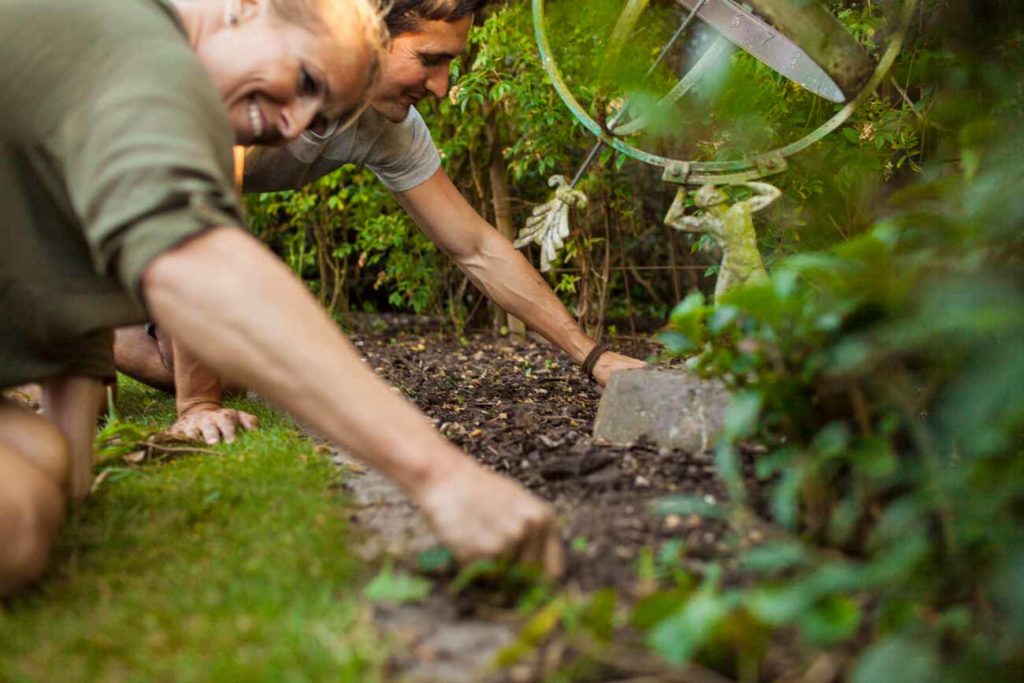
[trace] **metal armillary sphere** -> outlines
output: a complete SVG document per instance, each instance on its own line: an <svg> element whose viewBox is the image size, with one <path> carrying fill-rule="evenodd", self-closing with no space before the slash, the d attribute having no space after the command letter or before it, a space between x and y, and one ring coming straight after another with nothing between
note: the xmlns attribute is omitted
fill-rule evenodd
<svg viewBox="0 0 1024 683"><path fill-rule="evenodd" d="M883 81L898 54L918 0L903 0L888 43L877 64L836 18L816 2L805 0L746 0L742 5L732 0L675 0L687 13L644 77L649 77L695 20L709 27L715 36L697 60L656 105L635 111L628 100L602 126L576 99L554 58L547 30L545 0L532 0L535 32L542 63L557 93L576 119L599 140L571 180L557 175L548 181L557 188L554 199L536 208L516 243L519 248L533 241L541 246L541 269L547 271L569 233L569 208L586 206L586 196L575 188L603 147L662 169L663 180L681 186L665 220L676 229L709 233L723 250L723 263L716 289L716 299L730 287L764 274L750 214L769 205L780 192L767 182L751 182L786 170L786 158L803 150L840 127ZM675 159L652 153L631 144L626 138L644 130L659 115L684 97L729 50L731 43L778 73L827 101L845 105L811 133L786 145L728 162ZM608 55L619 55L651 0L626 0L608 42ZM744 185L754 196L731 205L723 186ZM687 186L701 187L693 200L701 215L686 215Z"/></svg>

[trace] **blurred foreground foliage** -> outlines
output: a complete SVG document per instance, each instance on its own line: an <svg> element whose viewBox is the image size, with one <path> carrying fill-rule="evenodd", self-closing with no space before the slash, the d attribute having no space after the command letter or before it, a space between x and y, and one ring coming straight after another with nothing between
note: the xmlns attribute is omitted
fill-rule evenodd
<svg viewBox="0 0 1024 683"><path fill-rule="evenodd" d="M695 371L723 380L734 394L715 453L716 469L730 493L725 503L681 495L661 500L655 511L664 515L708 517L728 523L730 552L697 575L684 570L685 543L672 540L641 559L636 602L610 589L582 599L559 594L537 611L505 658L516 662L560 628L583 656L550 680L599 680L609 670L656 676L637 649L648 648L679 669L679 680L835 680L969 683L1024 680L1024 290L1024 7L1012 2L946 2L924 3L910 50L917 62L909 82L906 60L897 67L897 84L925 105L912 107L918 144L913 176L890 175L886 154L867 160L851 147L833 160L833 178L823 178L803 216L822 221L821 203L857 208L844 225L853 229L834 245L775 258L770 279L735 290L717 307L696 291L675 306L661 338L670 356L686 357ZM836 137L866 141L878 133L883 97ZM845 174L850 181L842 192L832 181Z"/></svg>
<svg viewBox="0 0 1024 683"><path fill-rule="evenodd" d="M722 378L735 393L715 455L718 472L728 486L731 501L709 510L702 500L666 499L662 512L712 514L731 521L739 540L753 526L764 541L741 552L738 566L758 579L739 588L721 580L713 567L699 586L683 582L646 600L664 609L646 624L649 645L670 661L723 660L742 680L758 680L764 671L767 639L786 633L806 648L830 648L840 669L854 683L1021 680L1024 676L1024 291L1024 100L1024 38L1019 8L998 2L958 24L977 3L946 3L927 38L944 51L944 69L927 73L936 98L927 122L941 156L922 166L921 178L895 192L869 231L828 250L802 253L776 262L769 280L734 291L716 308L694 292L674 309L664 340L672 353L690 356L699 372ZM755 474L768 494L755 501L743 472L739 445L756 441L769 449L755 461Z"/></svg>

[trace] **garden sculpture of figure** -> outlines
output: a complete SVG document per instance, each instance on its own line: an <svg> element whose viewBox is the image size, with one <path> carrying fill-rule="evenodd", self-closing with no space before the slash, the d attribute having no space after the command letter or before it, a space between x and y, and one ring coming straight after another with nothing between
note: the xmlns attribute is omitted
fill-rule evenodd
<svg viewBox="0 0 1024 683"><path fill-rule="evenodd" d="M535 207L514 244L515 248L521 248L533 241L541 247L540 272L548 272L557 256L570 232L569 217L571 207L585 208L588 200L585 194L568 182L565 176L556 175L549 178L548 184L556 189L554 198L546 203Z"/></svg>
<svg viewBox="0 0 1024 683"><path fill-rule="evenodd" d="M723 257L718 274L715 291L716 303L728 291L748 281L764 278L766 273L757 244L757 237L752 218L752 214L765 208L780 196L780 191L772 185L764 182L748 182L741 185L755 193L750 198L730 204L725 191L712 184L703 185L695 194L694 203L701 213L697 215L684 215L686 190L680 190L665 219L666 224L679 230L710 235L722 251Z"/></svg>

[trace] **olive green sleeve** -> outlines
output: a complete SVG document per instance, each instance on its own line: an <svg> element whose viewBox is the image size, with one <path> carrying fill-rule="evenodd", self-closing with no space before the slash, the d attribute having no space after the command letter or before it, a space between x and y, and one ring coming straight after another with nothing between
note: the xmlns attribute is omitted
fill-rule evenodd
<svg viewBox="0 0 1024 683"><path fill-rule="evenodd" d="M166 49L157 49L108 75L109 89L90 107L83 107L65 122L61 135L68 193L75 212L79 218L96 272L115 276L137 302L142 303L139 281L146 266L155 257L188 238L211 227L226 225L244 226L244 219L232 182L231 129L216 90L198 62L173 45Z"/></svg>

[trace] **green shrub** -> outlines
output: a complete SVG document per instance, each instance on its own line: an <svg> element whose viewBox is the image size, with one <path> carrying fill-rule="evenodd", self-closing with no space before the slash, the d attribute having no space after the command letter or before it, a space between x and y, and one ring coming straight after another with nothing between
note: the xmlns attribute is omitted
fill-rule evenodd
<svg viewBox="0 0 1024 683"><path fill-rule="evenodd" d="M844 646L859 654L850 667L852 681L992 681L1024 678L1024 322L1024 98L1021 93L1021 23L988 24L987 47L947 35L947 44L959 50L955 67L940 75L933 124L946 150L958 150L957 161L926 165L924 178L894 195L886 215L866 234L826 251L800 254L777 262L769 280L731 292L719 307L706 305L702 294L691 294L673 312L665 343L681 356L701 351L692 364L702 372L723 378L735 393L716 454L717 471L729 486L731 500L716 512L741 529L754 524L768 540L744 554L740 564L759 578L747 589L723 588L712 579L650 630L650 644L670 660L682 660L711 647L728 620L743 619L757 629L791 628L811 647ZM741 472L741 444L752 440L768 447L754 465L768 498L755 501Z"/></svg>

